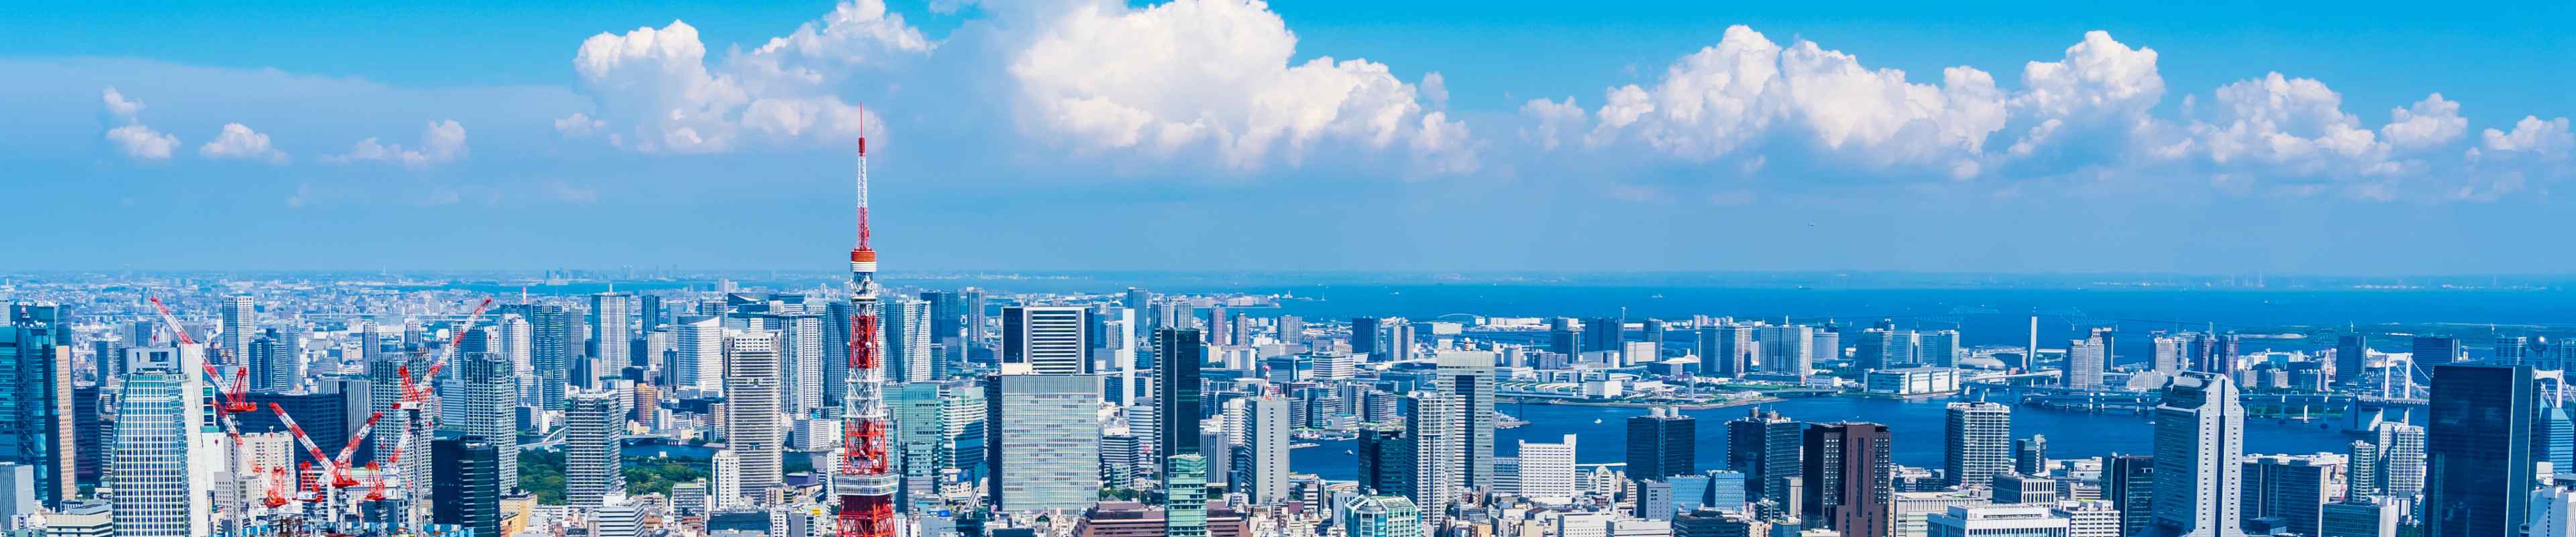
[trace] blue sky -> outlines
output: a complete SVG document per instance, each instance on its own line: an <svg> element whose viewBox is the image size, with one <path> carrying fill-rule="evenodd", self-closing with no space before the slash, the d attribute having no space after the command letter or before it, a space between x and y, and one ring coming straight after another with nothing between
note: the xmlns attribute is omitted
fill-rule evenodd
<svg viewBox="0 0 2576 537"><path fill-rule="evenodd" d="M616 267L825 268L847 243L848 137L871 132L879 235L890 266L922 269L1843 270L2404 274L2565 272L2576 251L2558 246L2569 202L2553 191L2576 175L2576 99L2576 9L2561 1L2440 6L2337 2L1848 4L1300 2L1034 0L1006 3L857 1L739 4L713 2L407 5L291 2L50 5L0 18L0 64L19 82L1 87L0 194L45 246L0 251L0 266L24 268L287 269Z"/></svg>

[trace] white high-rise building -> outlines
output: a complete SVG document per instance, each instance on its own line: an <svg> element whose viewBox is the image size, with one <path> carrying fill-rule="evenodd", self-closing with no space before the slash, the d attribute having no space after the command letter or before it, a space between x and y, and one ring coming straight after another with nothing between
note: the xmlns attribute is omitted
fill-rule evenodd
<svg viewBox="0 0 2576 537"><path fill-rule="evenodd" d="M804 416L823 408L823 394L826 390L844 388L839 386L825 386L823 368L836 366L847 368L846 364L826 364L823 349L823 325L821 315L795 313L772 316L771 324L777 328L777 349L781 366L781 410L791 416Z"/></svg>
<svg viewBox="0 0 2576 537"><path fill-rule="evenodd" d="M257 317L255 304L250 296L232 296L226 298L220 309L220 327L222 331L216 342L225 353L217 363L227 365L239 365L250 356L250 343L255 336Z"/></svg>
<svg viewBox="0 0 2576 537"><path fill-rule="evenodd" d="M1760 370L1777 375L1791 375L1804 379L1813 370L1813 327L1797 325L1760 326L1756 331L1759 338Z"/></svg>
<svg viewBox="0 0 2576 537"><path fill-rule="evenodd" d="M200 416L194 370L181 368L179 356L198 354L194 348L158 355L171 361L133 368L123 378L117 397L118 418L114 430L114 447L106 482L115 491L112 509L118 535L129 537L180 537L209 534L212 530L208 517L212 507L208 480L195 479L191 466Z"/></svg>
<svg viewBox="0 0 2576 537"><path fill-rule="evenodd" d="M1083 374L1088 372L1085 317L1087 309L1076 306L1016 306L1005 308L1003 314L1004 327L1001 370L1002 374Z"/></svg>
<svg viewBox="0 0 2576 537"><path fill-rule="evenodd" d="M507 454L498 458L499 481L504 491L517 488L517 434L515 420L511 419L518 405L518 394L514 384L513 365L497 354L486 352L467 352L457 355L461 383L448 389L450 401L442 406L451 409L442 426L469 436L479 437L494 446L498 453Z"/></svg>
<svg viewBox="0 0 2576 537"><path fill-rule="evenodd" d="M1963 487L1984 487L1989 485L1995 476L2009 472L2012 466L2011 449L2011 408L2003 404L1987 402L1956 402L1948 404L1945 432L1945 473L1955 485Z"/></svg>
<svg viewBox="0 0 2576 537"><path fill-rule="evenodd" d="M1235 459L1231 465L1237 477L1229 480L1237 490L1245 492L1253 505L1273 505L1289 498L1288 484L1291 430L1289 401L1276 395L1242 399L1241 439L1235 450Z"/></svg>
<svg viewBox="0 0 2576 537"><path fill-rule="evenodd" d="M2065 357L2064 367L2061 372L2061 385L2067 388L2085 390L2100 388L2108 354L2105 342L2097 340L2075 340L2070 342Z"/></svg>
<svg viewBox="0 0 2576 537"><path fill-rule="evenodd" d="M741 460L742 478L737 494L756 497L783 483L782 462L785 434L780 402L779 355L777 351L778 333L765 331L730 332L726 339L725 363L729 365L725 383L727 431L726 442Z"/></svg>
<svg viewBox="0 0 2576 537"><path fill-rule="evenodd" d="M2151 365L2153 371L2169 375L2176 373L2184 369L2188 354L2187 350L2194 338L2180 335L2159 335L2152 338L2153 354Z"/></svg>
<svg viewBox="0 0 2576 537"><path fill-rule="evenodd" d="M882 303L881 328L885 347L880 353L886 383L927 381L932 379L934 342L930 327L930 303L922 300L899 297Z"/></svg>
<svg viewBox="0 0 2576 537"><path fill-rule="evenodd" d="M2378 481L2375 489L2385 496L2410 500L2422 494L2426 482L2427 460L2424 453L2426 438L2425 427L2398 422L2382 422L2374 426L2372 432L2380 457L2376 468Z"/></svg>
<svg viewBox="0 0 2576 537"><path fill-rule="evenodd" d="M533 328L524 316L516 313L508 313L500 316L494 325L498 330L499 351L512 367L513 377L519 379L518 384L529 384L527 380L534 376L532 338Z"/></svg>
<svg viewBox="0 0 2576 537"><path fill-rule="evenodd" d="M710 468L709 494L712 507L721 508L742 504L742 470L740 457L731 449L716 450L711 457Z"/></svg>
<svg viewBox="0 0 2576 537"><path fill-rule="evenodd" d="M565 456L564 476L566 504L576 507L597 507L605 504L610 497L622 495L624 490L620 449L626 422L623 401L612 391L581 390L567 395L566 430L562 446Z"/></svg>
<svg viewBox="0 0 2576 537"><path fill-rule="evenodd" d="M1407 397L1406 434L1412 443L1412 454L1414 458L1413 499L1422 510L1424 519L1429 526L1436 528L1444 525L1446 509L1464 486L1466 409L1465 396L1455 393L1417 391Z"/></svg>
<svg viewBox="0 0 2576 537"><path fill-rule="evenodd" d="M590 374L595 377L608 377L629 362L631 354L630 348L636 299L635 295L610 292L591 294L590 320L591 356L603 363L614 365L606 371L593 370ZM595 378L579 384L590 385L597 383Z"/></svg>
<svg viewBox="0 0 2576 537"><path fill-rule="evenodd" d="M2179 373L2165 389L2162 403L2153 410L2155 474L2152 535L2169 537L2241 537L2242 451L2244 417L2237 388L2225 375L2193 371Z"/></svg>
<svg viewBox="0 0 2576 537"><path fill-rule="evenodd" d="M1576 491L1575 469L1576 435L1566 434L1560 443L1534 443L1524 440L1519 442L1520 480L1521 495L1544 504L1559 505L1570 503Z"/></svg>
<svg viewBox="0 0 2576 537"><path fill-rule="evenodd" d="M675 377L679 388L689 388L711 393L721 391L726 369L723 356L725 335L721 320L711 316L683 316L679 321L677 331Z"/></svg>

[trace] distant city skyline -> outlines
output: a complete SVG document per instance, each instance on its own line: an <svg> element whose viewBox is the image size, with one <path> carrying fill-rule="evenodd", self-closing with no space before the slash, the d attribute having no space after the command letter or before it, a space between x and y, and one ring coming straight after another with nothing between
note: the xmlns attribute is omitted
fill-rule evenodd
<svg viewBox="0 0 2576 537"><path fill-rule="evenodd" d="M821 253L847 246L849 147L862 130L877 139L877 224L906 269L1738 270L2419 274L2550 273L2576 262L2576 251L2551 246L2568 203L2553 194L2576 174L2575 38L2558 26L2576 7L2550 2L2451 10L2316 1L2176 7L2005 2L1939 6L1866 2L1841 9L1658 1L1587 10L1540 2L1361 4L1339 0L1272 4L1201 0L1142 5L1102 0L1011 2L854 0L753 5L695 1L631 6L385 6L359 13L302 5L46 6L0 22L0 66L25 82L1 89L0 161L12 222L45 223L45 247L0 251L0 265L22 270L196 267L250 270L611 266L688 259L723 268L831 267Z"/></svg>

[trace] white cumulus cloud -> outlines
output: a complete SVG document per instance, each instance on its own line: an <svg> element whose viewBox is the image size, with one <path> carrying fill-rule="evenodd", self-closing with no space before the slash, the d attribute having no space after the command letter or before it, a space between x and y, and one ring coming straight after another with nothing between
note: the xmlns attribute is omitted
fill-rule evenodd
<svg viewBox="0 0 2576 537"><path fill-rule="evenodd" d="M135 121L138 114L145 106L141 101L127 98L116 87L105 87L102 93L102 98L105 109L111 116L127 122Z"/></svg>
<svg viewBox="0 0 2576 537"><path fill-rule="evenodd" d="M397 144L383 143L373 136L357 142L349 153L329 158L336 162L389 162L415 168L455 161L468 155L465 127L453 120L432 121L424 130L419 146L410 148Z"/></svg>
<svg viewBox="0 0 2576 537"><path fill-rule="evenodd" d="M1380 150L1400 148L1432 172L1474 170L1476 145L1468 139L1467 126L1435 110L1446 86L1437 76L1426 77L1434 104L1426 108L1424 87L1402 81L1386 65L1366 60L1323 57L1292 64L1298 39L1263 2L1236 0L1178 0L1141 9L1114 2L1086 2L1054 15L1005 61L1023 104L1019 123L1033 135L1086 152L1130 152L1160 159L1190 159L1207 150L1221 167L1243 172L1281 161L1293 166L1325 146Z"/></svg>
<svg viewBox="0 0 2576 537"><path fill-rule="evenodd" d="M2466 133L2467 120L2459 115L2460 106L2458 102L2445 100L2438 92L2406 108L2392 108L2391 122L2380 129L2382 136L2395 147L2409 150L2429 148L2447 144L2460 138Z"/></svg>
<svg viewBox="0 0 2576 537"><path fill-rule="evenodd" d="M2544 121L2534 116L2526 116L2515 124L2514 129L2509 132L2491 128L2483 132L2483 148L2488 151L2503 152L2521 152L2548 158L2566 157L2576 146L2576 134L2572 134L2569 119L2564 117Z"/></svg>
<svg viewBox="0 0 2576 537"><path fill-rule="evenodd" d="M117 149L122 155L139 160L165 160L171 157L173 151L181 142L174 136L159 132L140 124L133 124L110 129L105 136Z"/></svg>
<svg viewBox="0 0 2576 537"><path fill-rule="evenodd" d="M2362 126L2358 117L2341 110L2341 96L2316 79L2288 78L2276 72L2259 79L2245 80L2219 87L2206 121L2195 122L2191 128L2204 157L2219 166L2259 166L2258 171L2299 176L2321 174L2376 174L2397 171L2388 158L2389 146L2379 141L2373 131Z"/></svg>
<svg viewBox="0 0 2576 537"><path fill-rule="evenodd" d="M557 129L570 137L605 131L611 144L643 152L705 153L730 151L754 143L841 141L865 131L873 116L840 98L834 89L859 67L932 50L933 44L896 14L888 13L882 0L848 0L819 21L810 22L751 51L733 53L712 66L696 28L677 20L659 29L646 27L620 34L602 33L583 41L573 60L583 90L597 102L597 114L580 114L557 121Z"/></svg>
<svg viewBox="0 0 2576 537"><path fill-rule="evenodd" d="M227 123L214 140L200 146L198 150L200 156L213 159L253 160L283 165L291 160L288 154L273 147L267 134L260 133L240 123Z"/></svg>

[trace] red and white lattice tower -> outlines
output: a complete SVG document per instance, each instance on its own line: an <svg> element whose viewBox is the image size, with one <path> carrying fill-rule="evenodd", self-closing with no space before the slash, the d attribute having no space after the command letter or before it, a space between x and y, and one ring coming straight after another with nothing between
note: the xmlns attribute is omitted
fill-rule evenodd
<svg viewBox="0 0 2576 537"><path fill-rule="evenodd" d="M857 142L856 201L857 243L850 253L853 287L846 382L842 413L844 437L840 463L831 484L839 503L837 537L895 537L897 523L892 502L898 481L890 469L887 449L889 428L883 399L878 316L877 254L870 248L867 161L864 135Z"/></svg>

